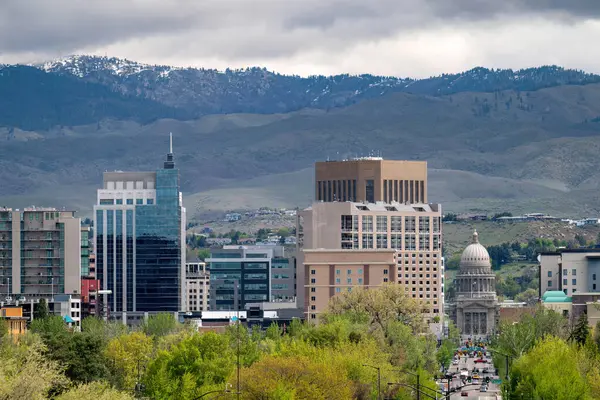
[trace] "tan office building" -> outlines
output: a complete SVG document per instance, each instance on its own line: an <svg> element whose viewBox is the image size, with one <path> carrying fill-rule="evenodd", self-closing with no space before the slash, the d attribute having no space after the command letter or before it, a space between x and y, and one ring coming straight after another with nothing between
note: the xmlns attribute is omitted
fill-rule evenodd
<svg viewBox="0 0 600 400"><path fill-rule="evenodd" d="M186 311L191 312L207 311L210 310L210 276L209 271L204 262L188 262L186 265L185 286L186 284L186 294L184 307Z"/></svg>
<svg viewBox="0 0 600 400"><path fill-rule="evenodd" d="M81 219L75 217L73 211L62 211L52 208L27 208L22 211L3 208L0 211L0 294L14 300L22 299L31 300L42 298L50 299L55 295L81 293Z"/></svg>
<svg viewBox="0 0 600 400"><path fill-rule="evenodd" d="M390 249L343 250L334 250L314 249L304 251L304 261L305 277L304 282L305 292L305 316L307 320L316 320L318 314L326 310L331 298L337 294L350 291L354 288L359 287L367 288L380 286L385 282L396 282L398 251Z"/></svg>
<svg viewBox="0 0 600 400"><path fill-rule="evenodd" d="M427 320L443 313L443 281L444 267L441 255L442 238L441 219L441 207L437 204L418 204L408 205L395 202L383 203L322 202L315 203L309 208L298 212L297 223L297 244L299 257L298 264L305 267L298 270L298 282L305 282L304 298L300 299L300 304L304 304L308 319L324 310L324 302L321 297L311 295L310 275L312 274L310 255L312 250L319 251L319 257L331 256L330 271L346 250L353 261L358 264L371 265L373 261L381 261L374 258L377 253L371 253L374 249L383 250L392 250L397 253L395 261L397 269L388 269L389 277L370 275L368 286L377 286L383 284L385 280L403 285L413 298L422 302ZM340 277L342 283L349 277ZM317 297L318 301L312 301L312 297Z"/></svg>
<svg viewBox="0 0 600 400"><path fill-rule="evenodd" d="M368 202L372 203L380 201L386 202L415 203L427 203L427 162L419 161L385 160L379 157L365 157L341 161L334 161L316 162L315 167L315 200L324 202L343 201Z"/></svg>

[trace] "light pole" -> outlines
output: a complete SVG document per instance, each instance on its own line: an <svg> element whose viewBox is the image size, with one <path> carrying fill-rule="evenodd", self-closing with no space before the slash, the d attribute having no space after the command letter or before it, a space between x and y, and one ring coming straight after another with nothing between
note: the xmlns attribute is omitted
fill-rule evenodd
<svg viewBox="0 0 600 400"><path fill-rule="evenodd" d="M381 400L381 396L380 398L381 392L381 372L380 367L370 365L366 364L363 364L364 367L367 367L372 368L377 370L377 399L380 400Z"/></svg>
<svg viewBox="0 0 600 400"><path fill-rule="evenodd" d="M404 370L394 370L394 371L402 373L405 373L413 376L416 377L417 391L417 400L420 400L420 376L418 372L416 373Z"/></svg>

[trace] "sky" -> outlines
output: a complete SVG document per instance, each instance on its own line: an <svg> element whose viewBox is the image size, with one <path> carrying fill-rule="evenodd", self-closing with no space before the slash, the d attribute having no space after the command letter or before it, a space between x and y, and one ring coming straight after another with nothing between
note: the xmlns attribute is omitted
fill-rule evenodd
<svg viewBox="0 0 600 400"><path fill-rule="evenodd" d="M514 69L553 64L600 74L600 0L3 0L0 9L0 63L30 63L50 60L74 54L108 55L153 64L224 69L257 66L287 74L308 75L314 74L363 73L417 78L463 71L477 66Z"/></svg>

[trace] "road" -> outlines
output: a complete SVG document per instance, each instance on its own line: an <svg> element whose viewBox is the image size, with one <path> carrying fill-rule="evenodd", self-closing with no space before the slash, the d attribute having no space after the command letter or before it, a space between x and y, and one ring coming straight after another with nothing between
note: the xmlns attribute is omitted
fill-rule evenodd
<svg viewBox="0 0 600 400"><path fill-rule="evenodd" d="M465 386L463 389L451 395L452 400L460 399L465 400L495 400L500 399L500 389L497 385L490 383L488 387L488 392L481 393L480 390L481 384L473 384ZM458 365L451 365L449 371L452 373L457 373L457 377L451 383L452 388L460 386L461 382L458 376L462 368L467 368L470 373L475 368L482 369L487 368L493 371L494 369L492 362L481 363L477 364L474 362L476 358L461 357ZM466 397L462 397L460 393L465 390L469 395ZM486 375L493 379L498 377L494 375Z"/></svg>

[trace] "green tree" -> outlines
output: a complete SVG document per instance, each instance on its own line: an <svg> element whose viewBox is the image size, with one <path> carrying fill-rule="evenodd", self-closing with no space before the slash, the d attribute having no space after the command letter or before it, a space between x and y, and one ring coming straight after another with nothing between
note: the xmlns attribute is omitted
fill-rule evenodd
<svg viewBox="0 0 600 400"><path fill-rule="evenodd" d="M538 292L536 289L530 288L525 291L520 293L515 296L515 300L519 302L525 302L528 306L532 306L536 304L538 301L539 297Z"/></svg>
<svg viewBox="0 0 600 400"><path fill-rule="evenodd" d="M576 343L581 346L585 344L587 340L590 333L587 316L585 313L582 313L578 319L576 324L569 338Z"/></svg>
<svg viewBox="0 0 600 400"><path fill-rule="evenodd" d="M147 334L148 336L157 337L165 336L171 333L175 332L181 328L181 324L177 321L172 313L158 313L158 314L148 317L148 319L143 322L142 328L143 332Z"/></svg>
<svg viewBox="0 0 600 400"><path fill-rule="evenodd" d="M203 261L210 257L210 250L208 249L203 249L205 248L197 250L197 254L198 258Z"/></svg>
<svg viewBox="0 0 600 400"><path fill-rule="evenodd" d="M39 303L35 304L34 309L34 320L47 318L49 315L49 309L46 301L44 298L40 299Z"/></svg>
<svg viewBox="0 0 600 400"><path fill-rule="evenodd" d="M134 400L133 396L127 392L119 391L102 382L91 382L93 383L79 385L65 393L55 398L57 400L92 400L90 399L99 400Z"/></svg>
<svg viewBox="0 0 600 400"><path fill-rule="evenodd" d="M550 336L542 340L529 352L517 360L511 368L511 378L509 384L510 398L519 398L535 400L550 399L567 399L580 400L591 399L585 379L580 373L577 362L577 352L562 339Z"/></svg>
<svg viewBox="0 0 600 400"><path fill-rule="evenodd" d="M153 347L152 339L141 332L133 332L114 338L109 342L105 351L105 355L112 371L114 384L120 388L133 388L137 382L138 372L138 368L144 368L150 360L152 355Z"/></svg>

